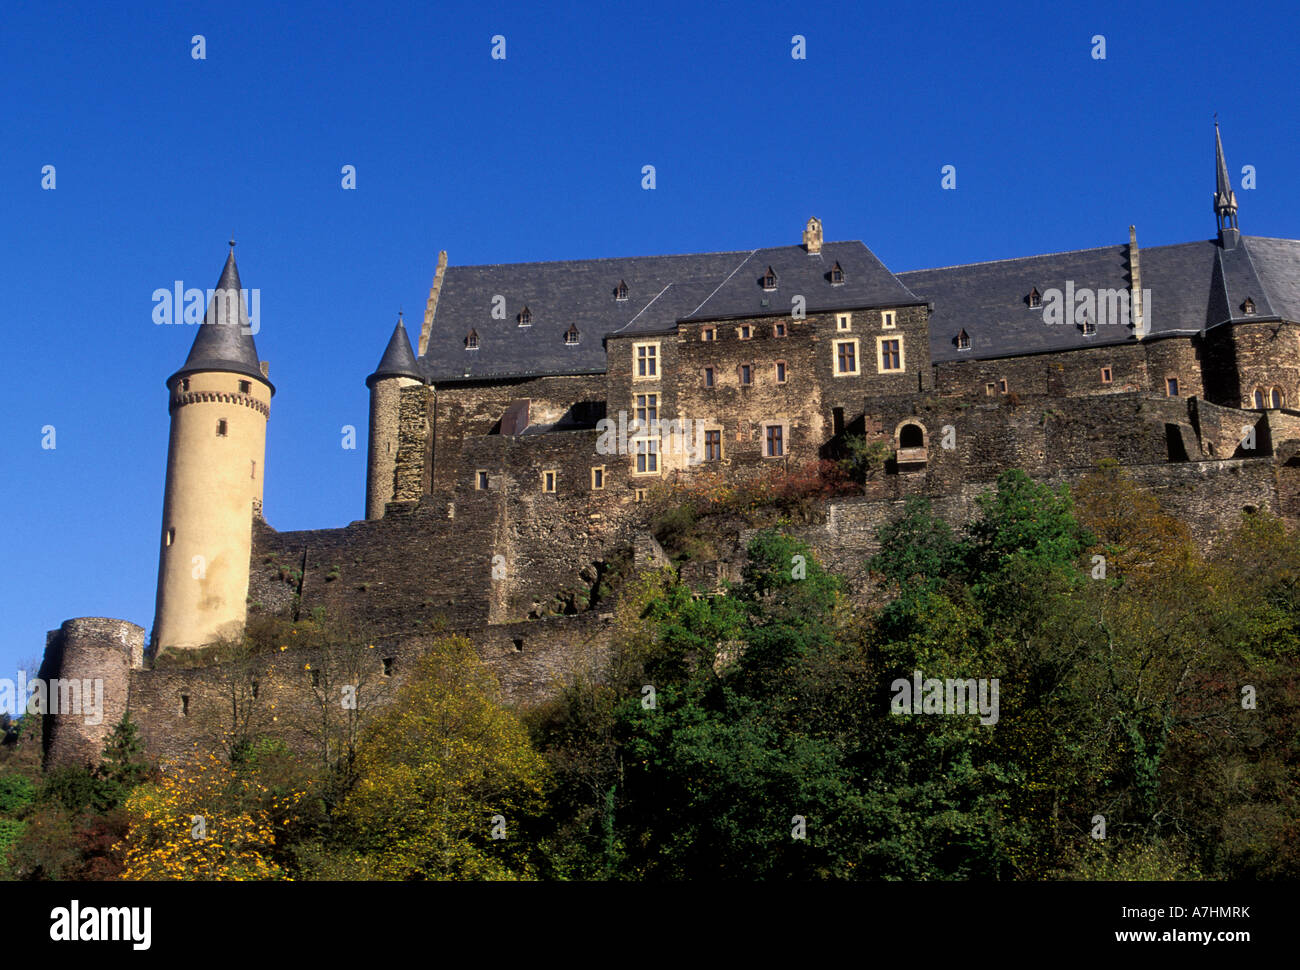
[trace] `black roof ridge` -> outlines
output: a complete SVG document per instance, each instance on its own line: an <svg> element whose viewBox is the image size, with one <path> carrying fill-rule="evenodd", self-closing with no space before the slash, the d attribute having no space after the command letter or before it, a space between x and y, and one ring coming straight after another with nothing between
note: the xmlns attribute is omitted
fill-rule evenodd
<svg viewBox="0 0 1300 970"><path fill-rule="evenodd" d="M505 267L516 267L559 264L564 263L583 263L606 262L651 259L682 259L709 256L737 256L767 250L803 248L801 243L795 244L759 247L748 250L725 250L698 252L649 254L635 256L582 257L564 259L542 260L480 264L449 265L448 269L481 269ZM867 248L861 240L839 240L823 243L823 247L856 243Z"/></svg>
<svg viewBox="0 0 1300 970"><path fill-rule="evenodd" d="M1073 250L1068 250L1022 256L980 261L936 267L924 267L916 269L894 272L895 277L925 272L933 272L1010 262L1038 259L1127 248L1127 242L1107 245ZM1147 253L1156 250L1216 242L1215 239L1207 239L1140 247L1140 253Z"/></svg>

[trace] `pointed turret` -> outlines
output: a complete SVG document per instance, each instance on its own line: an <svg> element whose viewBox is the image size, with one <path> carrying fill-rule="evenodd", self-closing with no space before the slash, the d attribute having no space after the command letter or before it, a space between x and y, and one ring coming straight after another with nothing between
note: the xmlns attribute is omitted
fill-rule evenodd
<svg viewBox="0 0 1300 970"><path fill-rule="evenodd" d="M365 380L370 392L369 446L366 499L366 518L377 519L383 516L387 504L395 495L401 424L402 390L426 383L420 372L418 361L412 349L402 316L399 311L399 319L376 370Z"/></svg>
<svg viewBox="0 0 1300 970"><path fill-rule="evenodd" d="M172 375L172 379L198 372L229 372L249 375L270 384L262 370L253 337L255 329L249 318L231 241L230 252L188 356L182 368Z"/></svg>
<svg viewBox="0 0 1300 970"><path fill-rule="evenodd" d="M376 370L366 378L367 387L372 387L375 381L387 378L401 377L422 380L418 365L400 312L399 319Z"/></svg>
<svg viewBox="0 0 1300 970"><path fill-rule="evenodd" d="M1216 137L1216 188L1214 198L1214 203L1221 246L1225 249L1234 249L1239 239L1237 220L1237 203L1228 172L1217 119L1215 123Z"/></svg>

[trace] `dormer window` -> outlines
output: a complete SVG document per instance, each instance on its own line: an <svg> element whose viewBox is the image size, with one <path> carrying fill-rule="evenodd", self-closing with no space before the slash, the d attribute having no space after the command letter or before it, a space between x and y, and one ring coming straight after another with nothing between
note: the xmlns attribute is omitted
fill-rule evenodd
<svg viewBox="0 0 1300 970"><path fill-rule="evenodd" d="M1027 300L1029 308L1040 308L1042 304L1041 296L1036 287L1031 289L1030 293L1028 295Z"/></svg>
<svg viewBox="0 0 1300 970"><path fill-rule="evenodd" d="M465 345L467 350L477 350L479 347L479 338L475 329L471 329L465 339Z"/></svg>
<svg viewBox="0 0 1300 970"><path fill-rule="evenodd" d="M844 281L844 272L837 260L833 266L830 273L830 280L833 285L841 285Z"/></svg>
<svg viewBox="0 0 1300 970"><path fill-rule="evenodd" d="M957 336L956 341L958 350L969 350L971 345L969 336L963 328Z"/></svg>
<svg viewBox="0 0 1300 970"><path fill-rule="evenodd" d="M616 298L619 301L626 301L628 298L628 288L624 280L620 280L615 292Z"/></svg>
<svg viewBox="0 0 1300 970"><path fill-rule="evenodd" d="M570 346L579 344L580 335L576 325L571 325L564 335L564 343Z"/></svg>
<svg viewBox="0 0 1300 970"><path fill-rule="evenodd" d="M1241 306L1242 311L1248 315L1253 315L1256 311L1255 303L1252 298L1247 297Z"/></svg>
<svg viewBox="0 0 1300 970"><path fill-rule="evenodd" d="M532 322L532 317L529 309L526 305L517 317L518 325L522 327L531 326Z"/></svg>
<svg viewBox="0 0 1300 970"><path fill-rule="evenodd" d="M1096 334L1096 326L1086 315L1082 324L1082 332L1084 336L1091 336Z"/></svg>
<svg viewBox="0 0 1300 970"><path fill-rule="evenodd" d="M773 268L769 266L762 278L762 286L764 290L775 290L777 287L777 277Z"/></svg>

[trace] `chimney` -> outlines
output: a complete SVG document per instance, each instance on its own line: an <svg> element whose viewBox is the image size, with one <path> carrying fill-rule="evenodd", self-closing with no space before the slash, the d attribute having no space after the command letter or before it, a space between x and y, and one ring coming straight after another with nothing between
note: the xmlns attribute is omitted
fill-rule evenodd
<svg viewBox="0 0 1300 970"><path fill-rule="evenodd" d="M809 254L819 254L821 251L823 238L822 225L819 219L812 217L808 221L803 234L803 246Z"/></svg>
<svg viewBox="0 0 1300 970"><path fill-rule="evenodd" d="M435 273L427 301L424 319L418 345L417 356L421 357L425 355L431 333L432 323L445 273L447 262L447 252L444 250L439 252Z"/></svg>
<svg viewBox="0 0 1300 970"><path fill-rule="evenodd" d="M1135 226L1129 225L1130 236L1129 249L1128 253L1130 274L1130 301L1135 337L1140 340L1146 335L1145 318L1145 309L1143 305L1143 301L1140 265L1140 255L1136 235Z"/></svg>

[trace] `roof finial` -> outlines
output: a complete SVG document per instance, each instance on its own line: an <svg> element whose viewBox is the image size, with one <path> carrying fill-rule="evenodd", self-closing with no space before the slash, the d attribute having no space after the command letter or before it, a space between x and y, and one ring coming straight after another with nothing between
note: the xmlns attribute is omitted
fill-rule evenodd
<svg viewBox="0 0 1300 970"><path fill-rule="evenodd" d="M1214 207L1216 214L1221 245L1226 249L1235 248L1238 236L1237 215L1237 203L1225 159L1216 113L1215 125L1216 149L1216 188L1214 196Z"/></svg>
<svg viewBox="0 0 1300 970"><path fill-rule="evenodd" d="M229 241L229 245L233 252L233 248L236 246L236 242L234 238L234 234L232 231L231 237Z"/></svg>

